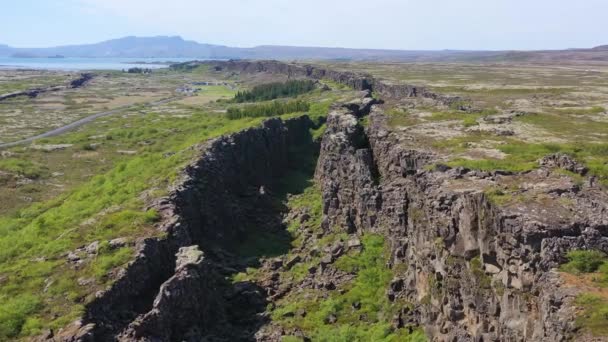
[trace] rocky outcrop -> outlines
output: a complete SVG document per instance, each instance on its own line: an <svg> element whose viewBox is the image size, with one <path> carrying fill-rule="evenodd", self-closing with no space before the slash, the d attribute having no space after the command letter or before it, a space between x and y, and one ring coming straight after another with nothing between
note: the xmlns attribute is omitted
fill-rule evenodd
<svg viewBox="0 0 608 342"><path fill-rule="evenodd" d="M392 266L398 271L387 294L393 300L400 298L417 304L416 313L431 338L442 341L563 341L571 337L575 331L572 301L576 292L562 287L558 278L551 270L562 262L567 251L574 249L597 249L608 253L608 210L606 193L590 184L584 190L556 185L545 190L561 203L571 201L572 207L538 207L531 203L524 207L499 206L490 201L479 184L492 185L520 175L490 175L464 169L437 168L436 172L426 167L438 159L432 153L420 148L405 148L396 135L387 129L386 118L380 109L375 107L372 111L369 128L365 131L359 124L356 113L346 111L330 113L326 134L323 138L316 178L323 189L324 224L326 229L339 230L355 234L368 231L382 232L392 244ZM548 183L553 177L543 170L525 176L540 183L541 179ZM558 217L558 212L575 210L578 215ZM559 197L553 190L560 188Z"/></svg>
<svg viewBox="0 0 608 342"><path fill-rule="evenodd" d="M181 247L176 256L177 263L174 275L162 284L150 311L137 317L117 339L126 341L139 340L151 340L168 341L204 335L213 329L226 317L222 317L223 305L220 299L222 294L218 290L222 281L214 265L205 260L204 255L197 246Z"/></svg>
<svg viewBox="0 0 608 342"><path fill-rule="evenodd" d="M95 77L95 74L89 73L83 73L77 78L73 80L67 85L62 85L52 86L41 88L36 88L4 94L0 94L0 101L12 98L23 96L34 98L44 93L60 91L62 90L79 88L83 86Z"/></svg>
<svg viewBox="0 0 608 342"><path fill-rule="evenodd" d="M552 167L560 168L577 174L584 175L588 172L588 168L574 160L573 158L566 154L562 153L556 153L543 157L540 161L539 159L539 164L542 166L551 168Z"/></svg>
<svg viewBox="0 0 608 342"><path fill-rule="evenodd" d="M337 71L310 65L292 64L276 61L240 61L226 61L204 62L202 63L210 63L216 71L220 71L224 70L234 72L247 74L258 73L265 73L285 75L291 78L301 78L305 77L319 80L326 79L345 85L357 90L367 90L375 92L383 98L395 98L418 97L427 98L433 100L442 105L450 106L457 102L462 100L461 97L444 95L432 92L424 87L405 84L394 84L381 80L375 78L370 75L341 71Z"/></svg>
<svg viewBox="0 0 608 342"><path fill-rule="evenodd" d="M73 88L73 89L82 87L83 86L94 78L96 75L92 73L82 73L79 77L71 81L69 85L69 88Z"/></svg>

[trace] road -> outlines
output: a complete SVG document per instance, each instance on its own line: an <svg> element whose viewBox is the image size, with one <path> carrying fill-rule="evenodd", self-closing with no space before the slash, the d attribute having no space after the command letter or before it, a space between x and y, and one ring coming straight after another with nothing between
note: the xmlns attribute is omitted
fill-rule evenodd
<svg viewBox="0 0 608 342"><path fill-rule="evenodd" d="M141 104L130 105L121 107L108 111L97 113L81 119L64 126L40 134L17 141L0 144L0 148L7 148L30 143L36 140L50 137L62 134L88 123L98 118L114 114L136 106L140 106ZM177 96L165 99L164 99L143 104L143 105L149 107L161 105L182 98L182 96Z"/></svg>

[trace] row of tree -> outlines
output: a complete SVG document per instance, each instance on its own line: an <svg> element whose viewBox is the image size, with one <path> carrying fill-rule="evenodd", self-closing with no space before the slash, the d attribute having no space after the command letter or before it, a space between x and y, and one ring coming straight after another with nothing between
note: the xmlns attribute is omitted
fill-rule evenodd
<svg viewBox="0 0 608 342"><path fill-rule="evenodd" d="M312 80L291 80L284 83L277 82L273 83L263 84L255 86L250 90L239 92L235 95L234 102L238 103L264 101L276 99L282 97L292 97L314 90L315 84Z"/></svg>
<svg viewBox="0 0 608 342"><path fill-rule="evenodd" d="M249 105L242 107L231 107L227 109L226 117L231 120L234 120L246 117L267 117L280 115L289 113L306 112L310 109L310 104L304 101L296 100L287 102L281 101L275 101L263 104Z"/></svg>

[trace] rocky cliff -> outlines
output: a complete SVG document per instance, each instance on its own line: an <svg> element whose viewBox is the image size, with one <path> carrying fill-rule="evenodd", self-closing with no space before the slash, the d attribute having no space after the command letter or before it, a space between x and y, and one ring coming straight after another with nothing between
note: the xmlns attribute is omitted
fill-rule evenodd
<svg viewBox="0 0 608 342"><path fill-rule="evenodd" d="M327 132L323 139L316 177L322 186L326 229L342 230L355 234L372 231L381 232L391 241L391 266L398 271L387 293L391 300L402 298L417 304L415 311L403 311L396 320L397 325L411 315L416 316L432 339L443 341L561 341L571 338L575 330L572 302L577 291L562 287L554 268L564 261L565 252L574 249L595 249L608 252L608 211L606 194L598 187L590 183L577 187L545 168L523 175L482 172L433 166L438 160L431 152L404 146L398 134L388 131L385 114L376 106L370 115L370 126L365 130L359 124L356 113L335 111L329 115ZM513 181L519 177L519 182L537 182L539 191L556 196L562 204L556 206L525 203L516 207L502 207L491 202L482 190L488 186Z"/></svg>

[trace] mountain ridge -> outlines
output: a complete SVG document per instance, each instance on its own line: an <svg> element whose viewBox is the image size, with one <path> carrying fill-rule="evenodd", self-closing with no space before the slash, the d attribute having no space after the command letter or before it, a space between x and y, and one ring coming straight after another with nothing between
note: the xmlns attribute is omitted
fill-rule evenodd
<svg viewBox="0 0 608 342"><path fill-rule="evenodd" d="M288 59L351 60L389 60L415 62L423 61L450 62L466 61L477 62L532 61L574 61L585 60L597 62L608 62L608 44L585 49L578 49L523 51L514 50L496 51L470 50L409 50L387 49L365 49L334 47L263 45L248 48L202 43L184 39L180 36L155 36L149 37L128 36L90 44L79 44L42 48L16 48L0 44L0 57L21 57L42 58L54 56L77 57L120 57L143 58L151 57L170 58L231 59L275 59L284 60Z"/></svg>

